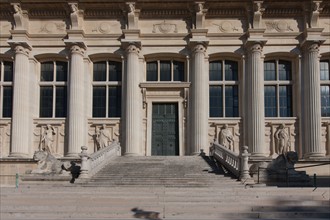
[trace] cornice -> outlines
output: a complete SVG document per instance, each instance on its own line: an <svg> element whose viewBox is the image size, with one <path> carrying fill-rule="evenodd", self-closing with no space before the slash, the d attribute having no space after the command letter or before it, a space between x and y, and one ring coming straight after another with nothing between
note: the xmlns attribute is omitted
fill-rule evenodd
<svg viewBox="0 0 330 220"><path fill-rule="evenodd" d="M141 18L155 18L156 16L161 17L184 17L191 16L191 14L189 10L187 9L147 9L143 10L142 8L140 15Z"/></svg>
<svg viewBox="0 0 330 220"><path fill-rule="evenodd" d="M210 9L209 9L206 15L206 17L216 17L221 16L238 17L242 17L246 16L246 12L245 8L212 8Z"/></svg>
<svg viewBox="0 0 330 220"><path fill-rule="evenodd" d="M122 10L103 9L102 9L86 9L84 15L85 18L109 18L120 17L124 16L124 14Z"/></svg>

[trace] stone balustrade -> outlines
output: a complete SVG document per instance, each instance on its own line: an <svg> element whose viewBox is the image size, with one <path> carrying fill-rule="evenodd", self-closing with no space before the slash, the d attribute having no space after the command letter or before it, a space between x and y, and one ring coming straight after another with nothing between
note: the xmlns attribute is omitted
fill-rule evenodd
<svg viewBox="0 0 330 220"><path fill-rule="evenodd" d="M213 151L212 156L219 162L234 175L240 180L245 182L246 180L251 178L249 174L248 158L250 155L247 150L248 148L247 146L243 146L241 150L241 154L232 151L223 146L218 143L213 143Z"/></svg>
<svg viewBox="0 0 330 220"><path fill-rule="evenodd" d="M110 145L90 155L87 152L87 148L88 147L84 146L81 147L82 151L79 155L81 158L81 170L79 178L82 179L86 179L91 177L106 165L111 158L122 155L121 154L121 150L120 143L116 141L113 141Z"/></svg>

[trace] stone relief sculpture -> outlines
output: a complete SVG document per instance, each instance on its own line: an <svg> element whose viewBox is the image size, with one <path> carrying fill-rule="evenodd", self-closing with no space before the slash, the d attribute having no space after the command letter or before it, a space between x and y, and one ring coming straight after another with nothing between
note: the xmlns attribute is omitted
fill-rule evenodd
<svg viewBox="0 0 330 220"><path fill-rule="evenodd" d="M27 171L27 174L60 174L63 172L62 169L62 162L61 162L48 152L46 151L36 151L34 154L33 159L38 162L37 167L37 168L31 171Z"/></svg>
<svg viewBox="0 0 330 220"><path fill-rule="evenodd" d="M102 149L103 148L108 146L111 141L111 136L109 132L106 128L106 126L104 123L101 128L96 130L95 137L98 146L98 150Z"/></svg>
<svg viewBox="0 0 330 220"><path fill-rule="evenodd" d="M233 141L234 141L232 132L228 129L228 125L226 123L221 130L219 136L219 144L223 145L224 146L230 150L232 150L233 146Z"/></svg>
<svg viewBox="0 0 330 220"><path fill-rule="evenodd" d="M56 132L54 128L49 124L48 123L44 130L43 135L42 133L41 143L43 143L43 146L41 150L45 151L51 154L54 153L53 146L54 139L54 135L56 135Z"/></svg>
<svg viewBox="0 0 330 220"><path fill-rule="evenodd" d="M280 155L281 154L286 154L290 145L289 137L290 137L288 133L285 128L285 124L281 124L279 127L279 129L275 132L274 136L276 141L276 153Z"/></svg>

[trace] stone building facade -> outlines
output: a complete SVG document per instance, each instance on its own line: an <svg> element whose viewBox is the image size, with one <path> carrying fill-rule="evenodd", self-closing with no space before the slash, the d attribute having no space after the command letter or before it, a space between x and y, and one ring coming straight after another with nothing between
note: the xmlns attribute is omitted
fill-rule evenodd
<svg viewBox="0 0 330 220"><path fill-rule="evenodd" d="M87 146L90 154L113 140L121 141L123 155L193 155L209 151L210 143L219 140L220 133L226 126L231 134L231 149L238 153L240 146L247 145L252 158L270 158L279 155L281 143L289 150L298 152L300 158L308 159L329 157L330 153L330 2L325 0L302 0L272 1L215 0L197 1L179 0L157 1L140 0L132 1L118 0L72 1L0 0L0 60L1 64L0 85L0 158L32 158L34 150L50 148L57 157L77 157L81 150L81 146ZM278 134L281 127L285 131L280 139ZM104 138L100 144L100 134Z"/></svg>

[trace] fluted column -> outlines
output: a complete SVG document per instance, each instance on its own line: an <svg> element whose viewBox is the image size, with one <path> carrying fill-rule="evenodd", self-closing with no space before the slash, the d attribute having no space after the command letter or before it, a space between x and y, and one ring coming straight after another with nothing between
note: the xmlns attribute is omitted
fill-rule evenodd
<svg viewBox="0 0 330 220"><path fill-rule="evenodd" d="M304 83L304 101L303 105L304 111L304 151L304 158L317 157L321 157L325 156L325 149L322 148L321 141L321 108L320 85L320 77L319 54L319 43L311 43L304 46L304 69L303 73Z"/></svg>
<svg viewBox="0 0 330 220"><path fill-rule="evenodd" d="M10 157L27 157L29 153L29 136L30 127L29 123L30 115L29 103L30 105L29 94L29 55L30 49L27 48L21 45L18 45L14 47L15 53L14 75L13 92L13 104L12 125L11 146Z"/></svg>
<svg viewBox="0 0 330 220"><path fill-rule="evenodd" d="M205 66L206 64L205 60L206 56L206 47L202 44L197 44L192 51L192 63L191 86L191 132L190 136L191 152L194 156L200 154L202 149L205 150L208 146L208 114L209 110L208 108L209 104L208 83L208 74L205 70Z"/></svg>
<svg viewBox="0 0 330 220"><path fill-rule="evenodd" d="M246 72L246 93L245 97L247 98L246 107L246 116L247 141L249 149L251 156L258 157L262 157L266 156L265 141L265 137L264 106L264 84L263 80L264 76L263 63L262 44L258 42L255 42L247 48L248 50L248 60Z"/></svg>
<svg viewBox="0 0 330 220"><path fill-rule="evenodd" d="M139 54L140 50L136 45L130 44L126 49L126 74L125 111L125 155L128 156L140 155L140 139L141 125L140 106L141 102L140 98L141 94L139 87Z"/></svg>
<svg viewBox="0 0 330 220"><path fill-rule="evenodd" d="M81 150L81 147L86 143L84 143L86 132L85 132L87 124L86 122L85 107L85 97L84 76L85 78L84 69L84 63L83 56L84 58L85 49L80 46L76 45L72 45L70 49L71 54L70 67L69 95L68 133L68 151L66 155L68 157L77 157Z"/></svg>

